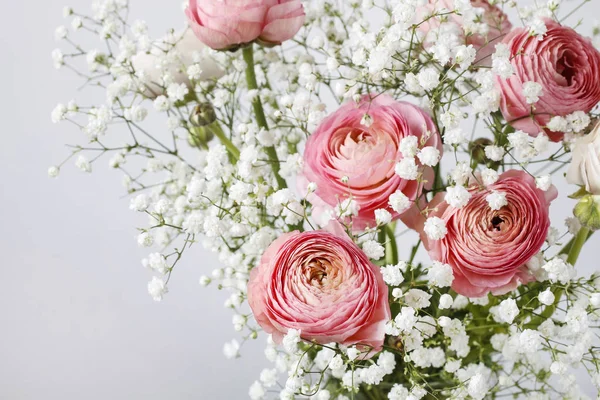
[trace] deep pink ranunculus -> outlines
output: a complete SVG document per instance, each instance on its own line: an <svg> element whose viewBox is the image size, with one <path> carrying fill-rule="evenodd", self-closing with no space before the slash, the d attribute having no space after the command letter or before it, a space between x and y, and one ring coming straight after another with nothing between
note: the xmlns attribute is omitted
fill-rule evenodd
<svg viewBox="0 0 600 400"><path fill-rule="evenodd" d="M248 289L248 302L259 325L279 343L290 328L300 330L303 339L324 344L334 342L346 345L360 345L372 347L374 351L381 349L385 337L384 326L391 317L388 299L388 290L378 267L371 263L365 254L344 232L310 231L301 233L297 231L283 235L273 242L263 255L259 265L251 271Z"/></svg>
<svg viewBox="0 0 600 400"><path fill-rule="evenodd" d="M491 56L495 50L495 45L501 41L510 32L512 25L507 16L497 5L492 5L486 0L471 0L471 5L481 13L478 21L486 24L488 28L488 32L484 35L478 34L465 34L464 29L464 21L462 16L458 14L446 15L443 17L448 19L448 23L453 23L461 34L467 45L473 45L477 53L474 64L491 66ZM417 11L421 21L445 8L446 12L455 10L455 5L453 0L428 0L427 4L422 7ZM426 19L426 21L419 25L419 29L426 34L440 26L440 17ZM426 45L432 44L437 39L435 37L426 37Z"/></svg>
<svg viewBox="0 0 600 400"><path fill-rule="evenodd" d="M441 139L431 118L423 109L406 102L399 102L387 95L370 96L365 94L358 104L351 100L325 119L307 141L304 154L304 168L299 181L303 183L312 182L317 184L316 192L307 197L315 208L314 215L327 208L332 209L350 197L360 206L359 214L352 219L353 229L362 229L368 225L372 227L376 225L374 211L378 209L388 209L396 219L400 214L392 210L388 202L390 196L398 190L413 201L421 195L423 187L430 188L433 183L433 168L419 164L419 158L414 158L421 172L421 180L406 180L395 174L395 166L404 157L400 151L400 143L402 139L412 135L418 139L420 147L431 146L442 152ZM367 113L373 121L369 127L361 122ZM347 177L349 181L343 182L342 177Z"/></svg>
<svg viewBox="0 0 600 400"><path fill-rule="evenodd" d="M553 116L565 116L576 111L588 112L600 102L600 55L589 39L583 37L571 28L563 26L552 20L546 19L547 32L541 41L525 28L517 28L504 38L503 42L508 45L515 74L507 80L497 76L497 86L501 93L500 107L505 119L515 128L536 136L544 130L552 141L561 141L565 132L553 132L545 127ZM523 84L529 81L538 82L544 90L533 110L531 105L527 103L523 91Z"/></svg>
<svg viewBox="0 0 600 400"><path fill-rule="evenodd" d="M190 25L197 37L208 46L217 50L231 49L257 40L266 45L277 45L293 37L303 25L305 17L304 9L300 0L190 0L186 13Z"/></svg>
<svg viewBox="0 0 600 400"><path fill-rule="evenodd" d="M447 233L442 239L436 240L429 239L422 229L425 219L421 214L414 224L431 258L450 265L454 273L453 289L458 293L470 297L481 297L490 292L496 295L504 294L514 289L521 283L528 282L534 279L529 273L525 264L540 251L545 241L550 226L549 211L550 202L559 194L554 186L545 192L537 188L535 181L529 174L520 170L509 170L501 175L496 183L483 187L474 181L469 188L472 196L468 204L461 208L454 208L444 201L445 193L438 193L427 206L429 212L428 217L438 217L446 221ZM492 210L486 199L491 191L503 192L506 196L508 204L497 211Z"/></svg>

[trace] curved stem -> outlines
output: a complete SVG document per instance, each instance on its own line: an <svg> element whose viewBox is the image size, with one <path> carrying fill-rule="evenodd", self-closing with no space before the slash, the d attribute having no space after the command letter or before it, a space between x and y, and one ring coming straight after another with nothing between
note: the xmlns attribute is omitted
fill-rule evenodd
<svg viewBox="0 0 600 400"><path fill-rule="evenodd" d="M233 158L232 163L234 164L238 161L240 156L240 152L238 148L229 140L218 123L218 122L214 121L211 125L207 127L221 142L227 149Z"/></svg>
<svg viewBox="0 0 600 400"><path fill-rule="evenodd" d="M246 69L246 78L248 89L253 90L258 89L255 71L253 48L253 44L251 44L243 49L243 56L247 66ZM282 189L287 187L285 180L279 175L280 166L275 147L274 146L264 147L272 166L272 169L278 183L279 189ZM252 102L254 112L258 126L267 130L269 129L267 121L259 95L257 95Z"/></svg>
<svg viewBox="0 0 600 400"><path fill-rule="evenodd" d="M590 232L589 228L582 227L575 238L573 243L568 253L567 262L573 266L574 266L586 241L587 241Z"/></svg>

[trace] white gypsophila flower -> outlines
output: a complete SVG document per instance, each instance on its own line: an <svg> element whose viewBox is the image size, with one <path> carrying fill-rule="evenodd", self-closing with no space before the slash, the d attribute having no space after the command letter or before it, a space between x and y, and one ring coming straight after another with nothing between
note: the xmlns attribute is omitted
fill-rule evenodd
<svg viewBox="0 0 600 400"><path fill-rule="evenodd" d="M537 331L529 329L525 329L520 333L519 338L519 351L522 353L533 354L540 350L542 346L542 338L541 334Z"/></svg>
<svg viewBox="0 0 600 400"><path fill-rule="evenodd" d="M532 81L528 81L523 83L522 91L528 104L533 104L538 103L539 99L543 92L543 88L541 84Z"/></svg>
<svg viewBox="0 0 600 400"><path fill-rule="evenodd" d="M462 185L456 186L450 186L446 188L445 201L453 207L457 208L461 208L468 204L471 197L471 193Z"/></svg>
<svg viewBox="0 0 600 400"><path fill-rule="evenodd" d="M550 119L550 120L546 125L546 127L552 131L559 132L568 131L569 127L568 121L564 117L560 116L555 116Z"/></svg>
<svg viewBox="0 0 600 400"><path fill-rule="evenodd" d="M486 378L483 374L478 373L473 376L470 379L467 386L468 394L475 400L482 400L487 394L489 390L488 380Z"/></svg>
<svg viewBox="0 0 600 400"><path fill-rule="evenodd" d="M499 210L505 206L508 205L508 201L504 192L493 190L491 193L486 196L486 200L491 209L495 211Z"/></svg>
<svg viewBox="0 0 600 400"><path fill-rule="evenodd" d="M161 274L166 274L170 268L167 261L165 255L158 253L150 253L147 259L142 259L142 263L144 267L149 268Z"/></svg>
<svg viewBox="0 0 600 400"><path fill-rule="evenodd" d="M442 263L438 261L434 261L431 266L427 271L427 275L426 277L430 284L436 287L450 287L454 279L454 276L452 268L450 265Z"/></svg>
<svg viewBox="0 0 600 400"><path fill-rule="evenodd" d="M53 110L51 114L51 119L53 123L57 123L63 120L65 120L68 112L68 107L61 103L59 103Z"/></svg>
<svg viewBox="0 0 600 400"><path fill-rule="evenodd" d="M379 225L385 225L391 222L392 218L392 214L388 211L384 209L378 209L374 211L376 222Z"/></svg>
<svg viewBox="0 0 600 400"><path fill-rule="evenodd" d="M590 116L586 113L582 111L577 111L573 113L566 116L566 118L568 125L568 130L577 133L582 132L591 122Z"/></svg>
<svg viewBox="0 0 600 400"><path fill-rule="evenodd" d="M240 346L237 340L233 339L233 340L224 344L223 351L224 354L227 359L233 359L239 357L239 352Z"/></svg>
<svg viewBox="0 0 600 400"><path fill-rule="evenodd" d="M575 217L567 217L565 220L565 224L570 234L575 235L579 232L582 226L580 220Z"/></svg>
<svg viewBox="0 0 600 400"><path fill-rule="evenodd" d="M536 181L536 187L541 190L545 191L549 190L552 185L552 180L550 175L544 175L536 178L535 183Z"/></svg>
<svg viewBox="0 0 600 400"><path fill-rule="evenodd" d="M140 212L144 211L149 207L150 203L150 199L147 194L142 193L133 198L130 203L130 209L136 211Z"/></svg>
<svg viewBox="0 0 600 400"><path fill-rule="evenodd" d="M404 277L401 269L399 264L397 265L388 265L380 267L380 271L386 284L390 286L398 286L404 282Z"/></svg>
<svg viewBox="0 0 600 400"><path fill-rule="evenodd" d="M394 288L392 291L392 296L394 299L398 299L402 297L403 295L403 293L402 289L398 288Z"/></svg>
<svg viewBox="0 0 600 400"><path fill-rule="evenodd" d="M500 161L503 159L505 151L502 147L491 145L487 146L486 146L484 150L486 157L493 161Z"/></svg>
<svg viewBox="0 0 600 400"><path fill-rule="evenodd" d="M417 157L422 164L433 167L437 165L439 161L440 157L440 152L436 147L428 146L421 149L417 155Z"/></svg>
<svg viewBox="0 0 600 400"><path fill-rule="evenodd" d="M89 173L93 172L92 171L91 163L85 157L80 155L76 160L75 164L77 168L84 172Z"/></svg>
<svg viewBox="0 0 600 400"><path fill-rule="evenodd" d="M60 170L60 168L55 166L50 166L52 167L49 167L47 172L49 177L51 178L55 178L59 176Z"/></svg>
<svg viewBox="0 0 600 400"><path fill-rule="evenodd" d="M256 381L250 386L248 394L251 400L261 400L265 398L266 393L265 389L261 384L260 382Z"/></svg>
<svg viewBox="0 0 600 400"><path fill-rule="evenodd" d="M288 329L287 333L284 336L282 342L284 348L287 352L291 354L295 353L298 349L298 345L301 340L301 334L300 330L294 329Z"/></svg>
<svg viewBox="0 0 600 400"><path fill-rule="evenodd" d="M151 281L148 284L148 291L154 301L161 301L163 297L168 291L165 281L157 277L153 277Z"/></svg>
<svg viewBox="0 0 600 400"><path fill-rule="evenodd" d="M350 217L358 215L360 209L360 205L356 201L351 198L347 198L340 203L336 205L335 210L335 214L339 217Z"/></svg>
<svg viewBox="0 0 600 400"><path fill-rule="evenodd" d="M151 247L154 242L154 237L148 232L142 232L137 238L138 245L141 247Z"/></svg>
<svg viewBox="0 0 600 400"><path fill-rule="evenodd" d="M370 258L375 260L379 260L381 258L385 255L385 250L383 246L378 242L374 240L367 240L362 244L362 248L366 255Z"/></svg>
<svg viewBox="0 0 600 400"><path fill-rule="evenodd" d="M519 130L508 134L508 137L507 137L511 147L515 148L518 151L522 151L526 150L529 146L529 140L530 136L525 132Z"/></svg>
<svg viewBox="0 0 600 400"><path fill-rule="evenodd" d="M555 300L555 296L553 292L549 288L544 291L539 293L538 298L541 304L548 306L553 304Z"/></svg>
<svg viewBox="0 0 600 400"><path fill-rule="evenodd" d="M499 176L498 172L492 169L488 168L484 168L481 172L481 178L484 185L488 186L493 184L497 182L499 178Z"/></svg>
<svg viewBox="0 0 600 400"><path fill-rule="evenodd" d="M417 321L416 313L414 308L410 307L402 307L399 314L394 318L394 322L398 329L403 332L408 332L412 330Z"/></svg>
<svg viewBox="0 0 600 400"><path fill-rule="evenodd" d="M424 227L424 231L429 239L435 240L439 240L445 237L447 233L446 223L443 219L433 216L435 217L429 217L425 222Z"/></svg>
<svg viewBox="0 0 600 400"><path fill-rule="evenodd" d="M475 60L477 52L475 48L471 45L466 46L462 45L457 47L455 51L454 62L458 64L461 70L464 70L470 67Z"/></svg>
<svg viewBox="0 0 600 400"><path fill-rule="evenodd" d="M464 114L455 106L453 105L445 112L440 116L440 120L443 126L448 130L450 130L458 128L460 123L464 118Z"/></svg>
<svg viewBox="0 0 600 400"><path fill-rule="evenodd" d="M450 309L453 303L453 299L451 295L449 294L442 294L444 295L440 296L439 303L439 309L443 310L447 309Z"/></svg>
<svg viewBox="0 0 600 400"><path fill-rule="evenodd" d="M427 308L430 304L429 300L432 296L432 295L422 290L418 289L410 289L404 296L404 300L409 307L416 309L420 309Z"/></svg>
<svg viewBox="0 0 600 400"><path fill-rule="evenodd" d="M515 317L519 314L519 309L515 300L513 299L504 299L500 304L497 309L498 315L500 322L504 322L510 324L514 321Z"/></svg>
<svg viewBox="0 0 600 400"><path fill-rule="evenodd" d="M457 185L465 185L471 175L471 169L467 164L463 162L459 162L451 172L450 177L453 182Z"/></svg>
<svg viewBox="0 0 600 400"><path fill-rule="evenodd" d="M406 158L415 157L418 151L419 143L418 145L418 140L417 136L410 135L401 139L399 147L400 153L401 151L402 156Z"/></svg>
<svg viewBox="0 0 600 400"><path fill-rule="evenodd" d="M412 201L402 192L398 190L389 197L389 203L391 207L394 211L398 213L402 213L406 210L412 205Z"/></svg>
<svg viewBox="0 0 600 400"><path fill-rule="evenodd" d="M413 157L406 157L396 164L395 169L395 173L402 178L408 180L416 180L418 176L419 170L418 165Z"/></svg>
<svg viewBox="0 0 600 400"><path fill-rule="evenodd" d="M443 139L445 144L449 146L457 146L466 143L468 140L466 132L460 128L455 128L446 131Z"/></svg>
<svg viewBox="0 0 600 400"><path fill-rule="evenodd" d="M184 84L183 83L179 84L180 83L171 83L167 88L167 95L170 100L175 101L182 101L189 91L188 87Z"/></svg>
<svg viewBox="0 0 600 400"><path fill-rule="evenodd" d="M420 71L417 75L418 82L420 86L423 90L428 91L435 88L439 83L439 74L438 70L432 67L427 67Z"/></svg>
<svg viewBox="0 0 600 400"><path fill-rule="evenodd" d="M205 287L209 285L212 281L210 277L204 275L199 278L199 284L203 287Z"/></svg>
<svg viewBox="0 0 600 400"><path fill-rule="evenodd" d="M548 280L552 282L559 282L563 284L567 284L576 274L574 268L559 257L554 257L541 267L546 272Z"/></svg>
<svg viewBox="0 0 600 400"><path fill-rule="evenodd" d="M53 50L51 54L53 60L53 64L56 69L60 69L64 64L64 55L61 50L57 48Z"/></svg>

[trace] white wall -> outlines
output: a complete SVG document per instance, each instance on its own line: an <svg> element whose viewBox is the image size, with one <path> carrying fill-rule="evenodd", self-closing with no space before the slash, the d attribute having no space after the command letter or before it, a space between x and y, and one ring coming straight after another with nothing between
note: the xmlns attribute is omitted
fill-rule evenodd
<svg viewBox="0 0 600 400"><path fill-rule="evenodd" d="M68 124L52 125L49 115L56 103L74 98L88 103L99 102L88 94L73 91L80 82L74 75L53 69L50 53L57 46L53 38L54 27L69 22L62 19L63 1L80 10L88 10L90 0L11 1L10 9L3 10L0 37L2 52L0 67L3 92L0 98L2 128L0 150L2 189L0 196L0 263L2 270L0 288L0 399L96 400L155 399L244 399L249 386L266 363L262 351L264 338L242 349L243 359L228 362L222 355L222 343L236 336L230 322L231 314L221 306L227 295L213 288L201 289L197 282L199 276L212 270L218 260L197 246L189 252L174 274L170 286L171 291L162 303L154 303L145 290L150 275L139 263L145 252L135 244L135 215L130 211L120 183L121 175L100 163L90 177L67 165L57 180L46 178L47 167L61 160L67 152L62 143L76 143L80 134ZM155 37L168 28L181 26L183 19L179 2L148 2L132 0L132 16L148 20ZM600 244L599 236L584 251L580 270L592 271L598 264L595 250ZM558 225L570 212L573 203L563 199L553 207ZM578 16L598 15L600 5L594 0ZM586 30L593 21L584 20Z"/></svg>

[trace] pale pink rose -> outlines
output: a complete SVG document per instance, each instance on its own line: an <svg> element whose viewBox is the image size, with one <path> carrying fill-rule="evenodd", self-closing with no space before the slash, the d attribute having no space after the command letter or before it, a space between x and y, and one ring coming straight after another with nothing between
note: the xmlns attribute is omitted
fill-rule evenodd
<svg viewBox="0 0 600 400"><path fill-rule="evenodd" d="M419 26L420 31L427 35L426 40L426 45L430 45L434 43L436 39L436 34L429 33L440 27L440 18L448 19L447 24L452 24L453 31L457 32L466 45L473 45L477 53L474 64L491 66L491 56L495 50L495 45L501 41L510 32L512 25L507 16L498 6L492 5L486 0L471 0L471 5L475 8L475 12L479 15L476 20L477 23L485 23L489 31L485 34L481 34L465 33L464 21L462 16L458 12L453 14L428 19ZM455 11L455 4L454 0L428 0L427 4L418 10L418 15L417 22L421 22L434 14L439 14L445 9L445 13Z"/></svg>
<svg viewBox="0 0 600 400"><path fill-rule="evenodd" d="M550 226L549 211L550 202L556 198L558 194L554 186L545 192L536 188L535 179L525 172L518 170L509 170L501 175L496 183L483 187L474 181L469 188L472 196L468 204L461 208L454 208L444 201L445 193L438 193L428 205L429 212L428 217L439 217L446 222L447 233L442 239L436 240L429 239L422 229L425 219L421 214L414 223L414 228L419 232L424 245L433 260L448 264L452 267L454 274L453 288L457 293L470 297L481 297L490 292L496 295L504 294L516 288L519 284L533 280L525 264L540 251L544 243ZM497 211L492 210L486 199L492 190L505 193L508 204Z"/></svg>
<svg viewBox="0 0 600 400"><path fill-rule="evenodd" d="M574 144L572 151L572 159L566 176L568 183L584 186L588 192L596 195L600 195L600 122L596 124L591 133L577 139Z"/></svg>
<svg viewBox="0 0 600 400"><path fill-rule="evenodd" d="M501 93L500 107L505 119L516 129L524 131L536 137L541 131L545 131L552 141L560 141L565 133L551 131L545 127L553 116L565 116L576 111L588 112L600 102L600 54L594 47L590 40L581 36L573 29L563 26L552 20L546 19L547 32L541 42L536 36L532 36L527 28L516 28L502 41L508 45L511 55L511 62L514 68L515 74L507 80L497 76L497 86ZM524 82L536 82L543 86L542 95L532 111L532 105L528 104L523 93Z"/></svg>
<svg viewBox="0 0 600 400"><path fill-rule="evenodd" d="M263 255L259 265L251 271L248 289L248 302L259 325L268 333L272 334L274 341L280 343L290 328L300 330L302 339L323 344L334 342L346 345L362 345L378 350L382 347L385 335L385 324L391 317L388 299L388 289L377 266L371 263L362 250L340 229L336 234L325 231L293 232L284 234L271 244Z"/></svg>
<svg viewBox="0 0 600 400"><path fill-rule="evenodd" d="M305 17L304 9L300 0L190 0L186 13L189 23L196 35L203 43L216 50L232 49L256 40L267 45L277 45L293 37L303 25Z"/></svg>
<svg viewBox="0 0 600 400"><path fill-rule="evenodd" d="M325 119L307 141L304 154L304 168L299 180L300 190L306 193L306 182L313 182L317 184L317 191L307 197L315 208L313 215L317 215L327 209L331 210L350 197L360 206L359 214L352 219L353 229L363 229L366 225L376 226L374 211L378 209L386 209L392 213L394 219L401 215L392 209L388 203L390 195L398 191L414 201L421 195L423 188L430 188L433 183L433 168L420 165L419 158L415 157L416 165L420 168L421 180L411 180L403 179L395 173L395 166L403 157L400 148L401 140L411 135L415 136L421 147L432 146L442 152L441 139L430 116L418 107L406 102L399 102L386 95L371 96L365 95L358 104L352 101L347 103ZM366 113L372 120L372 124L368 127L361 123ZM347 183L342 181L342 177L348 177Z"/></svg>

